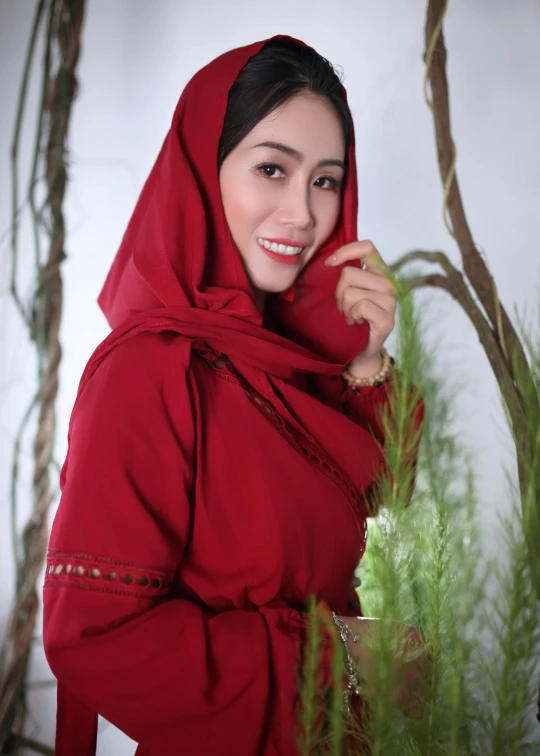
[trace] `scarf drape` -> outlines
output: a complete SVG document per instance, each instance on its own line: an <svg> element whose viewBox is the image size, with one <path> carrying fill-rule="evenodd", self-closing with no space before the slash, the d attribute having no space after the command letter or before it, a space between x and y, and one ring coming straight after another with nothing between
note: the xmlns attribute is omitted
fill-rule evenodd
<svg viewBox="0 0 540 756"><path fill-rule="evenodd" d="M301 274L291 292L267 297L270 321L277 324L276 333L265 326L254 300L252 289L227 224L220 195L217 160L218 147L226 111L229 90L246 62L259 52L269 39L224 53L195 74L182 93L164 143L142 191L98 301L113 330L93 354L82 377L78 397L105 356L120 343L144 331L175 331L193 339L203 339L208 345L227 354L243 377L275 405L297 429L320 443L322 438L337 436L321 426L306 395L296 388L300 374L338 375L368 342L368 323L349 327L337 309L334 293L341 271L324 266L324 260L337 248L356 239L358 206L354 132L347 155L348 166L340 214L334 231ZM270 38L291 40L306 48L304 42L281 34ZM335 442L329 452L340 459L340 451Z"/></svg>

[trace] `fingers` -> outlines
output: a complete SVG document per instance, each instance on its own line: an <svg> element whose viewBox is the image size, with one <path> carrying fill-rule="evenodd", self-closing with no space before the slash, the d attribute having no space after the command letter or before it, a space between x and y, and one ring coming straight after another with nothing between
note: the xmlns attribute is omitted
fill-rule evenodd
<svg viewBox="0 0 540 756"><path fill-rule="evenodd" d="M340 248L324 262L326 265L334 267L353 260L360 260L368 271L375 273L381 274L389 270L383 259L373 243L367 240L352 242Z"/></svg>
<svg viewBox="0 0 540 756"><path fill-rule="evenodd" d="M358 322L363 319L369 321L371 328L377 333L390 333L394 326L396 307L396 301L392 296L350 288L345 290L338 308L347 320Z"/></svg>
<svg viewBox="0 0 540 756"><path fill-rule="evenodd" d="M385 309L378 303L370 299L365 298L359 300L350 307L349 314L344 313L347 320L353 323L359 323L365 321L369 321L371 333L387 336L391 333L395 324L394 313Z"/></svg>
<svg viewBox="0 0 540 756"><path fill-rule="evenodd" d="M336 297L338 304L338 308L344 292L348 287L378 292L395 297L396 293L395 288L391 281L382 275L373 273L366 270L361 270L352 266L346 266L342 271L339 281L336 288Z"/></svg>
<svg viewBox="0 0 540 756"><path fill-rule="evenodd" d="M340 248L325 261L325 265L333 267L344 264L335 292L337 308L345 317L348 325L361 324L368 321L370 327L369 344L371 349L378 348L393 330L395 323L395 313L397 306L397 291L391 279L391 271L372 242L366 240L352 242ZM361 268L345 263L354 261L361 263Z"/></svg>

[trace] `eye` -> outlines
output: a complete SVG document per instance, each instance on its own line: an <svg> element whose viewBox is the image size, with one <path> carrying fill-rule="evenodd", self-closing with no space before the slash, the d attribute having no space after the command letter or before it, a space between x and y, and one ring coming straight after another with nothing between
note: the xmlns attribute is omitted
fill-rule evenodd
<svg viewBox="0 0 540 756"><path fill-rule="evenodd" d="M274 180L282 178L282 176L276 176L277 171L284 174L284 168L278 164L271 163L267 164L262 164L255 169L266 178ZM315 185L326 191L337 191L340 186L340 181L332 177L319 177L315 182ZM319 182L327 182L327 185L320 186Z"/></svg>
<svg viewBox="0 0 540 756"><path fill-rule="evenodd" d="M332 177L321 177L315 182L328 182L328 186L321 186L320 188L327 190L335 191L340 187L340 182L336 179Z"/></svg>
<svg viewBox="0 0 540 756"><path fill-rule="evenodd" d="M282 167L277 164L262 164L264 165L258 166L257 171L261 172L264 177L272 179L276 178L275 173L277 171L284 172Z"/></svg>

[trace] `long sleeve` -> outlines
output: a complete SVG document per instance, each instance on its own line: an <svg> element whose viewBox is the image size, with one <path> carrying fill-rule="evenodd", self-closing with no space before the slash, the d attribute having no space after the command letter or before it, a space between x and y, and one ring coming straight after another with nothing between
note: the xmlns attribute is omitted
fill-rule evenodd
<svg viewBox="0 0 540 756"><path fill-rule="evenodd" d="M268 754L290 754L298 657L305 636L303 613L285 608L208 612L192 601L171 598L169 594L189 536L192 511L193 450L195 429L186 374L189 343L180 352L177 339L145 334L116 347L99 366L76 403L70 426L69 454L63 472L63 492L52 530L44 594L44 645L50 667L60 683L87 706L94 709L153 754L257 754L264 744Z"/></svg>
<svg viewBox="0 0 540 756"><path fill-rule="evenodd" d="M339 376L313 376L312 390L319 399L335 409L342 412L352 421L371 432L374 437L379 443L384 444L385 435L382 420L382 415L385 408L389 406L392 383L392 378L377 387L364 387L356 389L350 386ZM413 422L410 430L411 436L418 434L411 451L408 463L413 474L410 485L407 500L407 507L410 503L414 490L419 448L424 417L424 400L419 396L412 413ZM369 488L364 491L364 500L370 515L378 514L375 504L376 479ZM395 362L392 358L392 363L395 369Z"/></svg>

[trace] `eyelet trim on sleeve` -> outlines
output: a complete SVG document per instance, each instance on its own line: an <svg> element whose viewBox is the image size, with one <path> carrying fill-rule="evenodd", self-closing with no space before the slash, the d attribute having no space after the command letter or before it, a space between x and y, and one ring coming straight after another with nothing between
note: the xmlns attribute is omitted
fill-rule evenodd
<svg viewBox="0 0 540 756"><path fill-rule="evenodd" d="M197 353L212 370L215 374L241 387L246 396L255 407L271 421L283 437L303 456L316 466L339 487L350 503L364 532L364 543L367 538L367 526L366 522L367 514L361 496L352 481L321 448L317 446L291 426L275 409L265 398L260 396L235 370L233 365L227 357L207 346L196 350Z"/></svg>
<svg viewBox="0 0 540 756"><path fill-rule="evenodd" d="M128 562L85 554L48 550L45 579L45 587L56 585L147 598L166 596L170 592L174 574L152 566L141 566Z"/></svg>

